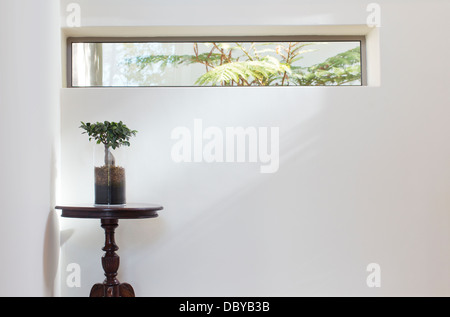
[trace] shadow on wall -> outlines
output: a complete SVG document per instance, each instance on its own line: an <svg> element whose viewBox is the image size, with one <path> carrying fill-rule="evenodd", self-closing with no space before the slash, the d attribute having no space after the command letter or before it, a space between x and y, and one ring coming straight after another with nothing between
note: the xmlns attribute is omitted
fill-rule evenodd
<svg viewBox="0 0 450 317"><path fill-rule="evenodd" d="M314 115L302 123L286 130L280 136L280 170L274 174L260 174L247 178L245 182L237 182L235 188L206 208L199 212L174 233L165 236L165 230L171 227L164 221L148 224L134 223L135 245L142 241L139 247L141 251L135 255L135 263L154 263L156 273L161 260L164 264L164 269L172 275L171 279L162 282L161 288L156 287L161 294L176 296L186 294L203 297L208 289L215 295L239 294L238 296L275 294L280 295L292 294L298 291L297 282L289 278L313 271L317 264L317 259L304 262L299 254L299 249L313 253L310 237L314 236L314 228L310 227L311 210L306 208L308 199L308 178L317 158L317 143L320 142L321 120ZM155 237L155 232L149 239L149 225L158 230L160 240L158 248L148 253L142 252ZM319 262L328 257L327 250L334 256L330 246L319 254ZM156 295L147 289L140 289L141 294L145 296ZM145 277L157 284L158 276ZM311 279L307 273L300 281Z"/></svg>
<svg viewBox="0 0 450 317"><path fill-rule="evenodd" d="M144 223L136 223L132 244L139 245L140 251L133 257L135 271L143 271L151 264L152 270L144 277L152 287L137 289L142 296L182 296L186 294L193 296L248 296L339 295L372 294L366 284L365 268L372 258L384 260L384 246L377 229L383 228L386 234L391 233L384 223L385 211L378 210L377 193L386 187L384 181L373 183L381 173L372 174L372 169L378 168L377 143L383 138L376 127L386 116L381 109L374 107L363 107L358 103L362 96L368 95L366 91L354 90L332 91L337 97L316 104L314 113L301 123L286 124L281 119L280 152L280 170L274 174L239 175L234 185L223 188L222 195L202 206L200 211L191 208L183 211L192 215L175 230L166 221L148 224L159 229L158 234L145 232ZM191 188L197 197L208 196L210 188L199 187L202 191ZM211 187L220 187L222 183L211 176L205 176ZM152 245L151 252L143 252L156 235L159 239L157 245ZM173 205L166 209L168 214L180 212L180 206ZM293 116L295 109L287 109L283 116ZM378 225L367 229L367 218ZM370 240L376 237L375 244Z"/></svg>
<svg viewBox="0 0 450 317"><path fill-rule="evenodd" d="M60 249L60 239L59 216L53 207L49 212L46 223L43 247L43 265L44 287L44 294L51 297L59 295L59 282L58 278ZM57 172L58 170L58 149L54 146L52 150L51 158L50 181L50 205L55 206L56 196Z"/></svg>
<svg viewBox="0 0 450 317"><path fill-rule="evenodd" d="M286 165L290 165L293 160L298 164L311 162L317 154L315 152L314 145L318 140L320 136L311 134L317 131L318 119L312 118L298 126L293 128L280 135L280 170L273 174L256 174L245 182L236 184L239 185L232 191L223 196L221 200L216 202L197 214L194 218L190 219L189 223L184 224L183 230L178 232L177 235L171 237L177 239L177 244L192 239L192 233L195 232L198 234L208 227L208 223L213 223L225 217L239 218L238 214L242 212L242 208L238 207L243 200L248 200L248 197L258 193L259 191L272 186L270 186L286 169ZM263 215L255 208L251 208L245 212L250 213L254 216ZM260 201L265 201L270 200L271 195L257 198L258 203L255 205L261 205ZM273 209L273 215L277 213L277 209ZM276 196L278 193L272 193Z"/></svg>
<svg viewBox="0 0 450 317"><path fill-rule="evenodd" d="M43 259L44 279L45 287L44 294L51 297L57 295L57 288L56 290L58 284L57 277L59 262L59 248L60 250L59 241L59 224L58 215L55 210L50 210L47 220L44 241Z"/></svg>

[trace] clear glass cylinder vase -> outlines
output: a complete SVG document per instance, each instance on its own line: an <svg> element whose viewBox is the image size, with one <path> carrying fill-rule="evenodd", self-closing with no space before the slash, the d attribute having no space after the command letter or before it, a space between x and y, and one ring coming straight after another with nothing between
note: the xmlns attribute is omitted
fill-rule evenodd
<svg viewBox="0 0 450 317"><path fill-rule="evenodd" d="M125 172L126 162L126 151L122 148L113 149L102 144L94 145L94 175L95 205L122 205L126 204L126 176Z"/></svg>

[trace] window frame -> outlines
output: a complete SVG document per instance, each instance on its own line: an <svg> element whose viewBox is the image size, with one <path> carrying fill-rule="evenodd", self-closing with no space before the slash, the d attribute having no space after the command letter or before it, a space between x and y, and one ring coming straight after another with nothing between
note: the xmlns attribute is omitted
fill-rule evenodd
<svg viewBox="0 0 450 317"><path fill-rule="evenodd" d="M73 86L72 78L72 46L73 43L147 43L151 42L170 43L216 42L351 42L360 42L360 51L361 85L338 86L341 87L361 87L368 86L367 81L366 39L366 35L322 35L294 36L296 35L280 36L276 36L208 36L156 37L67 37L67 44L66 76L67 84L67 88L163 88L218 88L244 88L242 87L202 86L87 86L85 87ZM312 87L310 86L301 86L250 86L253 87L264 87L268 88L273 87ZM312 86L315 87L339 87L333 85L323 86Z"/></svg>

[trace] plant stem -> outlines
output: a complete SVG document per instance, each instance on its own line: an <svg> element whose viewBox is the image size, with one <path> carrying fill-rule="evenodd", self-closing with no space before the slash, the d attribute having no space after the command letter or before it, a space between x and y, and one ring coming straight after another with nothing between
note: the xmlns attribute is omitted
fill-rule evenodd
<svg viewBox="0 0 450 317"><path fill-rule="evenodd" d="M248 58L251 61L253 61L253 58L251 56L240 43L236 43L236 44ZM253 43L252 44L253 46Z"/></svg>
<svg viewBox="0 0 450 317"><path fill-rule="evenodd" d="M228 63L231 63L232 62L231 58L227 56L227 55L224 51L223 49L219 48L215 42L213 42L214 47L222 54L222 57L226 59Z"/></svg>
<svg viewBox="0 0 450 317"><path fill-rule="evenodd" d="M285 60L287 65L290 65L291 51L292 47L292 43L290 41L289 44L288 50L285 49L286 53L287 51L287 56ZM281 85L283 86L285 81L286 80L288 76L287 77L287 73L285 70L283 77Z"/></svg>
<svg viewBox="0 0 450 317"><path fill-rule="evenodd" d="M105 166L115 166L115 159L112 153L111 152L109 147L105 144L105 159L104 157L105 162Z"/></svg>
<svg viewBox="0 0 450 317"><path fill-rule="evenodd" d="M211 68L213 68L215 67L206 61L201 61L199 57L198 43L194 43L194 47L195 61L201 64L204 64L206 68L206 72L210 71L209 70L209 66ZM210 58L214 50L214 47L210 52L207 58L208 59Z"/></svg>

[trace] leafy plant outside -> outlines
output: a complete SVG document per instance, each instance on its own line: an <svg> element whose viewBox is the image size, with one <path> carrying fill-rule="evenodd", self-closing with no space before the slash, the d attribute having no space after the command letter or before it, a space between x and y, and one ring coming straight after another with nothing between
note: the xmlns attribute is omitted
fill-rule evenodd
<svg viewBox="0 0 450 317"><path fill-rule="evenodd" d="M142 55L126 59L127 65L132 65L141 72L152 65L158 65L162 69L169 67L178 67L184 65L199 64L204 66L205 72L196 80L195 85L204 86L280 86L298 85L305 86L330 85L342 85L361 80L360 53L359 47L343 52L311 66L298 66L298 61L302 59L304 55L315 50L307 48L315 42L247 43L222 43L213 42L209 43L193 43L193 54L175 55ZM199 48L202 44L208 47L208 51L201 53Z"/></svg>

